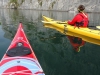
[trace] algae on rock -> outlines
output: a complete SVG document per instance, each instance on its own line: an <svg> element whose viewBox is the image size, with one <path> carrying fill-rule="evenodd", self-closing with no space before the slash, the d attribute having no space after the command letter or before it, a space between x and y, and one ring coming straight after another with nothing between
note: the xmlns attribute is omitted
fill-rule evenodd
<svg viewBox="0 0 100 75"><path fill-rule="evenodd" d="M25 0L20 0L20 4L18 0L10 0L9 4L8 5L12 8L16 9L20 6L22 5Z"/></svg>

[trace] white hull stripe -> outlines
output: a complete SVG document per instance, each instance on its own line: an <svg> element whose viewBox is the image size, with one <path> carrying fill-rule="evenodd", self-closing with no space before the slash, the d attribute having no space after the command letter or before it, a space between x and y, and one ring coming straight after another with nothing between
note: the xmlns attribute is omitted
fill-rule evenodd
<svg viewBox="0 0 100 75"><path fill-rule="evenodd" d="M2 75L3 72L12 67L17 66L22 66L28 68L33 74L39 71L42 71L41 67L38 66L37 63L27 59L15 59L13 60L12 60L8 62L1 66L0 67L0 75Z"/></svg>

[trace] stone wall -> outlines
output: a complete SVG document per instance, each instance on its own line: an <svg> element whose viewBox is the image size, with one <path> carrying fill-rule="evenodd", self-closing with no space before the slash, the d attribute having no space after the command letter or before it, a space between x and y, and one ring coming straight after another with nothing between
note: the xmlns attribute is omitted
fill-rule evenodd
<svg viewBox="0 0 100 75"><path fill-rule="evenodd" d="M50 10L65 11L76 11L77 5L78 7L81 3L82 4L86 6L86 10L89 12L100 12L100 0L0 0L0 8L11 8L26 9L31 9L46 10Z"/></svg>

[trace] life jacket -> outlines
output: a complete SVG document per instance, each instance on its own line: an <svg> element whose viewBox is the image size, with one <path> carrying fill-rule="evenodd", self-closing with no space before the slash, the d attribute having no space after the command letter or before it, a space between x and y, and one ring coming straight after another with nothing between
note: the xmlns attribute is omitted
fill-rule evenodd
<svg viewBox="0 0 100 75"><path fill-rule="evenodd" d="M87 14L83 13L79 13L81 14L77 14L79 15L83 18L74 24L76 25L74 26L81 27L87 27L89 23L89 22Z"/></svg>

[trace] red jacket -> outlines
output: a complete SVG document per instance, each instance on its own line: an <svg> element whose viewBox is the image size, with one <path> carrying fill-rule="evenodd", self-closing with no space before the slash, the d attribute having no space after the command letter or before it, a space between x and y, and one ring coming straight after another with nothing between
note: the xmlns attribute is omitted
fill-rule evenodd
<svg viewBox="0 0 100 75"><path fill-rule="evenodd" d="M84 13L78 13L73 19L72 21L68 21L68 24L72 25L77 26L77 23L81 25L78 25L82 27L87 27L89 22L88 17L88 15ZM82 22L83 22L83 23L82 24Z"/></svg>

